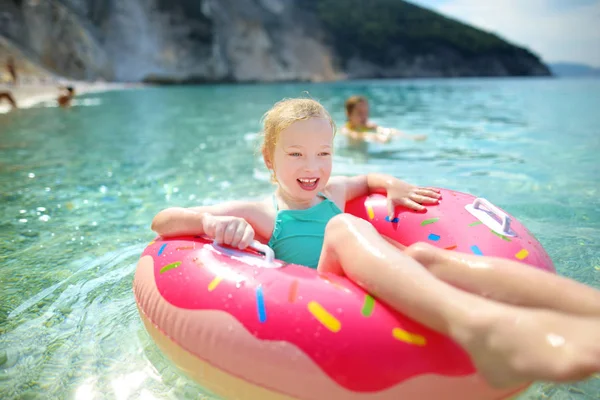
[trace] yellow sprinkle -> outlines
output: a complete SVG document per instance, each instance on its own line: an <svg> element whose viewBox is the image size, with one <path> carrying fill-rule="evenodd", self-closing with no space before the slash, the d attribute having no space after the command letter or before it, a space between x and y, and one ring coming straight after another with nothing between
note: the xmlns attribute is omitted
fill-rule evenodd
<svg viewBox="0 0 600 400"><path fill-rule="evenodd" d="M151 241L148 245L149 246L155 243L155 241Z"/></svg>
<svg viewBox="0 0 600 400"><path fill-rule="evenodd" d="M374 219L374 211L371 205L369 204L367 204L367 209L368 215L371 220Z"/></svg>
<svg viewBox="0 0 600 400"><path fill-rule="evenodd" d="M314 301L308 302L308 308L315 318L320 322L328 329L333 332L338 332L341 328L341 322L328 312L318 303Z"/></svg>
<svg viewBox="0 0 600 400"><path fill-rule="evenodd" d="M216 287L222 280L223 278L219 276L217 276L209 283L208 288L209 291L213 291Z"/></svg>
<svg viewBox="0 0 600 400"><path fill-rule="evenodd" d="M394 338L401 341L419 346L426 346L426 339L422 336L417 334L413 334L406 331L400 328L394 328L392 332Z"/></svg>
<svg viewBox="0 0 600 400"><path fill-rule="evenodd" d="M527 250L526 249L522 249L517 253L515 255L516 258L521 260L525 259L528 255L529 254Z"/></svg>

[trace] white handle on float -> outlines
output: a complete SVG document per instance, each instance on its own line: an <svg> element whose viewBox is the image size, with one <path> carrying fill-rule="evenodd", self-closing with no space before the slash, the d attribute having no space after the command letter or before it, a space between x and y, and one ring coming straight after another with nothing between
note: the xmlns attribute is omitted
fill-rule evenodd
<svg viewBox="0 0 600 400"><path fill-rule="evenodd" d="M274 251L268 246L263 244L256 240L255 240L251 242L251 243L248 247L252 248L264 254L265 256L265 261L270 264L273 264L274 260ZM213 240L213 246L217 248L222 248L222 246L215 241L217 240ZM239 249L234 249L237 250Z"/></svg>
<svg viewBox="0 0 600 400"><path fill-rule="evenodd" d="M465 208L483 223L495 232L504 236L516 236L514 232L512 232L510 228L511 218L505 213L484 198L476 198L472 204L468 204ZM501 220L500 224L493 218L489 215L488 211L496 217ZM481 209L480 205L484 205L489 211Z"/></svg>
<svg viewBox="0 0 600 400"><path fill-rule="evenodd" d="M269 263L273 263L275 257L274 255L274 251L267 245L263 244L258 241L255 240L248 246L260 252L264 253L265 257L265 260Z"/></svg>

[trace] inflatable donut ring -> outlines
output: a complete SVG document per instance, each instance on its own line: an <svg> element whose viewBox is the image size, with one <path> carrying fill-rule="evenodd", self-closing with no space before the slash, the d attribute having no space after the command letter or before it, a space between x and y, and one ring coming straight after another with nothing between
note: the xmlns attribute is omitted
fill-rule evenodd
<svg viewBox="0 0 600 400"><path fill-rule="evenodd" d="M133 286L139 312L146 328L163 353L187 374L208 390L225 399L312 399L390 400L395 399L444 399L477 400L508 398L526 388L522 386L502 390L490 388L477 373L467 353L453 341L390 309L344 277L320 274L316 270L271 259L254 250L241 251L214 245L205 237L180 237L166 240L158 238L145 249L137 266ZM370 221L379 232L405 245L421 241L455 251L508 258L545 270L554 271L552 262L540 244L522 224L487 201L459 192L441 190L443 200L421 212L398 209L398 217L392 220L386 217L386 196L372 195L349 202L345 211Z"/></svg>

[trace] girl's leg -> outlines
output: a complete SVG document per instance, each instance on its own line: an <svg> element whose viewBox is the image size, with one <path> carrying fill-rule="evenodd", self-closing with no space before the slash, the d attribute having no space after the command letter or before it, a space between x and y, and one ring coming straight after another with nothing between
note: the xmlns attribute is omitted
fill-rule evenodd
<svg viewBox="0 0 600 400"><path fill-rule="evenodd" d="M587 318L534 309L521 308L498 303L458 289L438 279L414 259L402 253L381 237L369 223L363 220L344 214L332 219L326 229L325 240L319 267L320 271L344 274L368 291L398 311L431 328L456 340L471 356L480 373L494 386L510 386L528 381L541 379L563 381L582 379L600 370L600 345L597 333L600 329L600 318Z"/></svg>
<svg viewBox="0 0 600 400"><path fill-rule="evenodd" d="M574 314L600 317L600 291L570 279L562 277L513 261L499 258L485 257L455 252L438 248L422 242L408 247L405 253L415 259L438 278L454 286L501 302L528 307L542 308Z"/></svg>

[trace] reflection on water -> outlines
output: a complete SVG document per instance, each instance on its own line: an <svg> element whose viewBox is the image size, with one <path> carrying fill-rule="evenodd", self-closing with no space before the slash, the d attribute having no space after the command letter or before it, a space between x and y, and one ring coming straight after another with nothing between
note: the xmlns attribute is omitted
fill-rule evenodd
<svg viewBox="0 0 600 400"><path fill-rule="evenodd" d="M148 224L159 209L174 205L187 206L266 196L272 188L258 153L259 117L278 99L302 95L304 90L324 103L340 126L344 121L344 98L358 92L370 98L373 121L414 134L428 134L426 143L395 139L390 143L348 146L343 137L337 136L334 172L342 174L386 172L417 184L448 187L485 197L519 218L542 242L563 274L600 288L600 210L597 154L600 149L600 81L586 80L475 80L365 81L347 83L217 86L153 88L90 95L79 98L70 111L44 106L0 115L0 196L2 204L0 231L0 399L67 398L167 399L196 398L203 392L160 354L141 325L131 290L134 266L143 248L153 237ZM589 398L600 391L599 379L574 385L535 385L524 398Z"/></svg>

